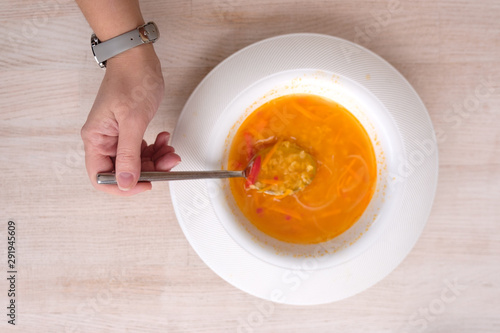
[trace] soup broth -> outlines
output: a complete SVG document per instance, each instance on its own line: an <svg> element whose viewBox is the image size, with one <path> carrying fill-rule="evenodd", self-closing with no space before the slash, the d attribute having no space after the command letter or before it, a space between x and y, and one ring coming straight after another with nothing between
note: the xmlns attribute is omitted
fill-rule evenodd
<svg viewBox="0 0 500 333"><path fill-rule="evenodd" d="M377 169L374 151L370 138L360 122L347 110L339 104L315 95L295 94L280 97L270 101L261 106L246 118L235 135L229 151L228 168L234 170L242 170L254 156L263 150L270 149L285 140L299 147L312 156L316 162L316 173L310 184L299 191L282 195L272 195L251 186L245 186L245 180L237 178L230 180L230 187L236 203L241 211L252 224L264 233L281 241L300 244L312 244L327 241L339 235L351 227L361 216L370 202L376 187ZM280 179L278 175L266 174L265 179L270 182L269 186L280 186ZM292 167L283 164L283 168Z"/></svg>

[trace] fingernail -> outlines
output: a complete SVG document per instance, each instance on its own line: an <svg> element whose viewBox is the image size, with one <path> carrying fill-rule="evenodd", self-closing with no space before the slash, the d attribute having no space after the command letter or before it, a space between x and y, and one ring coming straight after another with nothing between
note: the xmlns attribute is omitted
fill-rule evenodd
<svg viewBox="0 0 500 333"><path fill-rule="evenodd" d="M118 186L120 190L127 191L131 188L133 180L133 176L131 173L127 172L123 172L118 175Z"/></svg>

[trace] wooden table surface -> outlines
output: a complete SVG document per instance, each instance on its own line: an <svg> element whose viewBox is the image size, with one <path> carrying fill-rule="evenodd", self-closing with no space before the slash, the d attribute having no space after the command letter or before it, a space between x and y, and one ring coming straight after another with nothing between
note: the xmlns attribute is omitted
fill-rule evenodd
<svg viewBox="0 0 500 333"><path fill-rule="evenodd" d="M145 137L150 141L159 130L173 131L183 105L200 80L222 60L243 47L267 37L294 32L326 33L359 43L386 59L410 81L425 103L439 136L440 172L436 198L427 226L412 252L389 276L368 290L338 303L306 307L270 305L229 285L206 266L189 245L175 218L167 184L155 184L153 191L130 198L114 197L95 191L87 180L79 131L89 111L103 75L89 52L90 29L74 2L67 0L0 1L0 79L0 246L0 309L0 332L224 332L500 332L500 2L496 0L459 0L315 1L297 0L141 1L144 17L157 23L163 35L156 45L166 81L166 96ZM7 224L10 219L16 222L16 327L7 324Z"/></svg>

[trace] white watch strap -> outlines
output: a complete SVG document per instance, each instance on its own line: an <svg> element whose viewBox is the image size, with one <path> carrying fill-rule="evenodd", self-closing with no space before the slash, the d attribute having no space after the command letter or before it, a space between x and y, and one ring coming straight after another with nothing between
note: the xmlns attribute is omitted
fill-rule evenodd
<svg viewBox="0 0 500 333"><path fill-rule="evenodd" d="M155 42L159 37L159 32L154 22L150 22L133 30L108 40L104 42L100 42L94 34L92 36L91 43L94 56L96 60L102 68L105 68L107 60L123 52L140 45Z"/></svg>

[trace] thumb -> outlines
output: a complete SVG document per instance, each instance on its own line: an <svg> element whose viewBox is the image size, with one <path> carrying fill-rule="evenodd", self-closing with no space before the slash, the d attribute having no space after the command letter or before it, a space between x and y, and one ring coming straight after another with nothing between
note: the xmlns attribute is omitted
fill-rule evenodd
<svg viewBox="0 0 500 333"><path fill-rule="evenodd" d="M141 121L135 122L133 118L132 119L128 118L123 120L119 125L119 131L115 169L117 182L119 189L123 191L127 191L133 188L137 183L141 169L141 146L146 128L147 125L141 125Z"/></svg>

